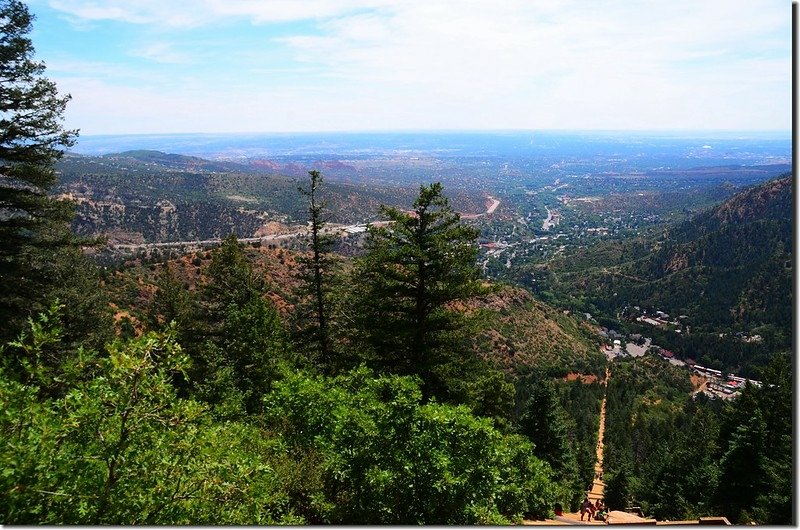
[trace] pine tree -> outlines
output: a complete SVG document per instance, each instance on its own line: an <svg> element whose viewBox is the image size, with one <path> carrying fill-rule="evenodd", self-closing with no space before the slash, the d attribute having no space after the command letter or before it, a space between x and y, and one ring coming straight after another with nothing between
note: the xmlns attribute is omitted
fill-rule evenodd
<svg viewBox="0 0 800 530"><path fill-rule="evenodd" d="M334 270L335 261L330 252L335 239L323 230L326 224L326 202L319 199L319 191L323 183L323 178L319 171L309 171L310 184L308 188L298 187L298 191L308 200L308 212L310 255L301 257L299 261L300 266L298 277L302 283L300 290L303 301L298 308L297 314L298 326L298 341L303 349L308 350L310 355L323 370L330 372L334 369L332 362L332 349L330 329L330 313L328 300L330 295L330 284Z"/></svg>
<svg viewBox="0 0 800 530"><path fill-rule="evenodd" d="M699 405L692 399L683 410L688 417L684 430L670 440L663 440L661 446L662 458L651 458L649 469L655 469L654 472L643 474L647 487L643 488L650 503L651 516L660 519L695 519L701 516L715 515L721 513L711 505L712 496L718 485L719 466L716 457L719 432L719 421L715 412L707 405Z"/></svg>
<svg viewBox="0 0 800 530"><path fill-rule="evenodd" d="M792 364L789 356L785 354L775 354L763 371L761 388L749 385L745 388L730 407L726 408L720 434L720 445L722 450L719 487L716 492L716 500L724 514L734 521L744 523L751 520L761 524L793 524L793 509L792 480L794 464L793 460L792 423L794 416L792 409Z"/></svg>
<svg viewBox="0 0 800 530"><path fill-rule="evenodd" d="M280 362L286 359L286 337L279 316L271 300L266 297L267 285L263 278L255 272L234 235L229 235L214 253L207 271L207 281L201 286L199 296L202 307L192 329L185 333L187 349L195 362L191 378L200 398L218 405L218 411L226 415L235 416L242 412L255 412L261 407L261 398L277 375Z"/></svg>
<svg viewBox="0 0 800 530"><path fill-rule="evenodd" d="M578 467L575 453L570 441L567 429L568 421L566 414L559 402L555 386L551 380L541 379L532 384L531 393L519 422L520 432L529 438L534 444L534 454L550 463L557 476L564 480L575 479Z"/></svg>
<svg viewBox="0 0 800 530"><path fill-rule="evenodd" d="M27 316L42 310L49 302L46 292L54 283L52 261L45 254L52 253L55 247L75 245L67 226L73 212L70 203L49 198L45 193L57 181L53 164L75 140L77 131L63 129L63 114L70 97L59 95L55 83L44 76L45 64L34 60L34 48L28 35L32 28L33 17L23 3L17 0L2 0L0 4L0 284L4 285L0 300L0 321L7 323L0 332L5 338L16 333Z"/></svg>
<svg viewBox="0 0 800 530"><path fill-rule="evenodd" d="M466 339L466 317L452 305L483 292L476 263L477 247L474 243L479 231L461 224L459 215L451 209L440 182L422 187L410 214L384 206L381 211L390 221L387 226L369 228L366 254L358 263L355 270L355 281L358 287L357 303L359 327L365 344L373 352L378 370L404 375L415 374L421 377L426 399L434 395L446 399L473 361Z"/></svg>
<svg viewBox="0 0 800 530"><path fill-rule="evenodd" d="M266 292L266 287L264 279L254 273L252 266L245 255L235 235L231 234L224 239L220 247L214 251L207 272L207 280L202 287L201 291L209 310L218 314L229 305L244 306L252 297Z"/></svg>
<svg viewBox="0 0 800 530"><path fill-rule="evenodd" d="M630 464L626 462L620 466L616 472L610 474L606 484L604 501L610 510L627 510L631 489L631 477Z"/></svg>
<svg viewBox="0 0 800 530"><path fill-rule="evenodd" d="M718 490L719 502L724 514L734 522L749 522L747 512L754 507L760 495L768 491L769 464L765 449L769 435L760 410L756 409L752 416L739 425L730 442L729 448L720 463L720 489Z"/></svg>
<svg viewBox="0 0 800 530"><path fill-rule="evenodd" d="M156 281L157 290L148 309L147 320L148 328L154 331L167 327L171 322L175 322L178 332L178 336L188 328L190 321L191 300L187 285L177 277L170 267L166 262L159 272Z"/></svg>

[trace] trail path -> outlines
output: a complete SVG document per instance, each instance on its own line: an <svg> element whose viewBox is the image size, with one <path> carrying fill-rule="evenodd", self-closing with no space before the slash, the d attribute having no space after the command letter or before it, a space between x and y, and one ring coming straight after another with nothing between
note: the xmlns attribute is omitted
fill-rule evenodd
<svg viewBox="0 0 800 530"><path fill-rule="evenodd" d="M607 522L592 520L581 520L579 512L566 513L553 519L535 521L531 520L522 521L524 525L595 525L618 524L654 524L655 520L644 519L633 514L615 510L608 513ZM606 391L601 404L597 446L596 451L595 476L588 496L593 503L598 499L603 499L605 484L601 479L603 472L603 459L606 405ZM609 368L606 368L605 376L602 383L606 390L610 373Z"/></svg>
<svg viewBox="0 0 800 530"><path fill-rule="evenodd" d="M524 520L522 525L610 525L621 524L646 525L677 524L681 525L698 524L707 524L726 525L730 524L725 517L709 517L689 520L673 521L659 521L655 519L645 518L623 511L613 510L608 513L606 521L588 520L581 520L579 512L565 513L552 519L540 520ZM603 499L605 484L602 479L603 469L604 436L605 428L607 386L610 375L608 366L602 383L606 390L601 405L598 435L598 442L596 450L595 477L588 495L590 501L594 502L598 499ZM706 383L702 381L701 388Z"/></svg>
<svg viewBox="0 0 800 530"><path fill-rule="evenodd" d="M588 496L590 501L595 502L599 499L602 500L604 496L604 490L605 484L602 479L603 473L603 462L604 440L606 409L606 396L607 392L604 392L604 396L601 404L597 446L596 451L596 458L594 479ZM607 385L609 376L609 369L607 366L603 382L603 386L607 389Z"/></svg>

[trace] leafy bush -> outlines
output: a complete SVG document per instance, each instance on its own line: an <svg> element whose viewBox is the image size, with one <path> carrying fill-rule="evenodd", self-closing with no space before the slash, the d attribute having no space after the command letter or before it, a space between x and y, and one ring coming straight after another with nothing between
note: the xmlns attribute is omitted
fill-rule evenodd
<svg viewBox="0 0 800 530"><path fill-rule="evenodd" d="M561 492L552 481L549 465L533 456L531 444L521 436L500 434L489 419L474 417L466 407L429 403L421 406L422 396L417 378L386 376L374 379L368 370L362 368L342 376L331 378L290 375L276 384L273 392L264 399L267 419L280 430L288 447L319 450L323 457L325 503L319 503L318 522L345 524L492 524L517 520L522 516L546 516Z"/></svg>
<svg viewBox="0 0 800 530"><path fill-rule="evenodd" d="M211 425L204 405L176 397L170 374L184 369L188 360L170 334L149 334L135 341L117 342L108 347L108 356L94 356L95 376L76 383L59 398L41 399L38 387L0 368L0 457L0 524L254 524L301 523L305 520L294 515L282 472L291 464L275 454L275 443L254 427L233 423ZM42 343L33 340L31 347L33 356ZM46 333L57 337L60 330L56 327ZM34 336L45 330L34 328Z"/></svg>

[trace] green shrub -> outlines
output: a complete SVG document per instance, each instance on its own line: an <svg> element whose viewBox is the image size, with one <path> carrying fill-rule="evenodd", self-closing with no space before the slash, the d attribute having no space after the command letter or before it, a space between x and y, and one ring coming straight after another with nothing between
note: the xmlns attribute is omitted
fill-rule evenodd
<svg viewBox="0 0 800 530"><path fill-rule="evenodd" d="M361 368L343 376L330 378L290 375L276 384L273 392L264 399L268 421L283 433L283 438L288 447L319 450L323 457L324 487L327 510L317 514L319 522L346 524L486 524L519 520L523 516L546 516L559 493L552 481L549 465L532 456L532 445L521 436L503 434L494 427L490 419L474 417L466 407L430 403L422 405L418 378L386 376L375 379L368 370Z"/></svg>

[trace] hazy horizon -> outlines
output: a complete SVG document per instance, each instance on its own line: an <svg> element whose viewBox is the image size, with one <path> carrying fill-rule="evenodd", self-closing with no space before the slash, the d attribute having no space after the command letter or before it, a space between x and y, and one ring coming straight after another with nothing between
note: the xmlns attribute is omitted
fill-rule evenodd
<svg viewBox="0 0 800 530"><path fill-rule="evenodd" d="M374 131L278 133L207 133L108 135L91 135L83 137L70 151L76 154L103 155L136 150L143 150L227 160L267 159L322 160L357 160L422 156L436 159L485 158L526 159L539 165L577 158L590 159L603 155L629 160L632 167L640 167L643 160L652 160L654 167L692 164L707 166L731 164L792 164L792 137L786 133L774 132L621 131L440 131Z"/></svg>
<svg viewBox="0 0 800 530"><path fill-rule="evenodd" d="M431 129L397 128L393 129L328 129L293 131L289 130L235 131L214 131L140 132L128 133L124 132L79 134L79 139L85 137L170 136L221 136L284 135L347 134L439 134L510 134L517 133L596 134L631 134L654 135L674 135L678 134L701 138L712 134L731 135L749 134L762 136L773 135L783 138L791 138L793 134L792 129L611 129L525 129L521 128L495 129L469 129L447 128Z"/></svg>

